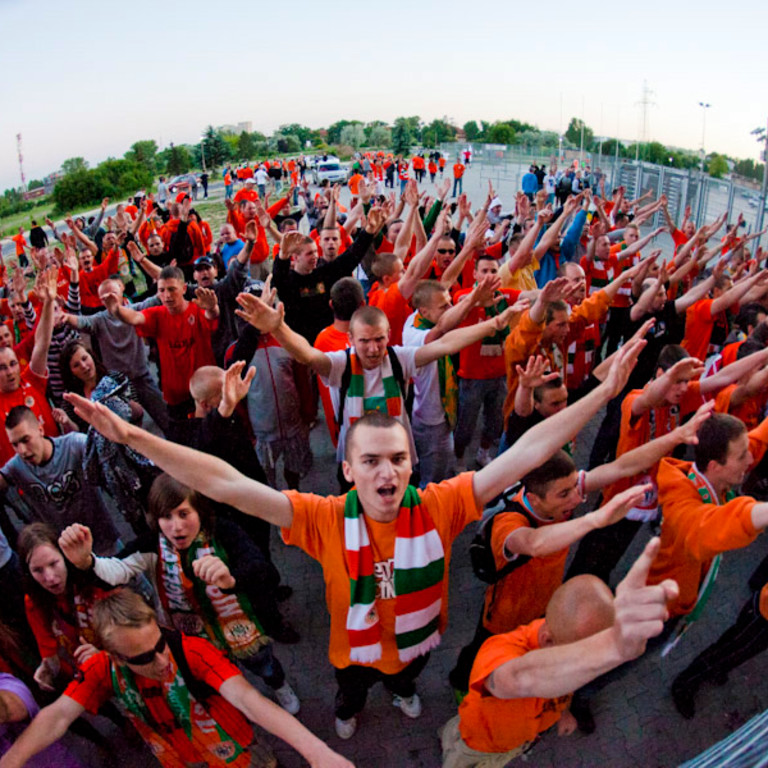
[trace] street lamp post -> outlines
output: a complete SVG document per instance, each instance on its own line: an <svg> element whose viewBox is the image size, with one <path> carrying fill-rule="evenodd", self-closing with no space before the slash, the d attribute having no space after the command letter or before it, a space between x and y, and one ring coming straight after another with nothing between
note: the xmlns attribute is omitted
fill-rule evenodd
<svg viewBox="0 0 768 768"><path fill-rule="evenodd" d="M711 107L711 104L699 101L699 105L702 109L702 137L701 160L701 170L702 174L704 173L705 155L705 141L706 119L706 110Z"/></svg>

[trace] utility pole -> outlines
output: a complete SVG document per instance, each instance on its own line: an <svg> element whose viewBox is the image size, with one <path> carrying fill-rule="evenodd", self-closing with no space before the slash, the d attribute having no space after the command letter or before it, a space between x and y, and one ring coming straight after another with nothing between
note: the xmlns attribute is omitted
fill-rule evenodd
<svg viewBox="0 0 768 768"><path fill-rule="evenodd" d="M648 110L650 106L655 106L655 102L651 98L654 93L648 86L644 79L641 94L641 100L635 104L640 106L642 110L642 126L640 139L640 143L647 143L648 139ZM636 160L639 159L639 145L636 150Z"/></svg>

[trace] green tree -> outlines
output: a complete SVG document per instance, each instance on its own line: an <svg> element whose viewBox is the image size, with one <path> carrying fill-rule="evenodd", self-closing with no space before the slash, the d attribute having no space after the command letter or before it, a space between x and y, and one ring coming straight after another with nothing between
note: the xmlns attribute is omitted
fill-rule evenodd
<svg viewBox="0 0 768 768"><path fill-rule="evenodd" d="M281 153L297 153L302 149L298 137L292 134L286 135L278 134L276 133L273 138L277 137L276 142L277 151Z"/></svg>
<svg viewBox="0 0 768 768"><path fill-rule="evenodd" d="M178 146L171 144L170 150L167 160L167 173L171 176L187 173L191 165L191 159L188 150L183 146Z"/></svg>
<svg viewBox="0 0 768 768"><path fill-rule="evenodd" d="M487 133L487 141L491 143L509 145L514 144L515 138L515 130L507 123L497 122L492 125Z"/></svg>
<svg viewBox="0 0 768 768"><path fill-rule="evenodd" d="M38 188L44 187L44 183L40 180L33 180L28 183L27 190L31 191Z"/></svg>
<svg viewBox="0 0 768 768"><path fill-rule="evenodd" d="M207 165L213 167L221 165L228 161L231 156L231 152L229 144L225 141L223 135L212 126L210 124L204 133L205 149L205 154Z"/></svg>
<svg viewBox="0 0 768 768"><path fill-rule="evenodd" d="M64 174L67 175L87 170L89 166L83 157L74 157L63 161L61 168Z"/></svg>
<svg viewBox="0 0 768 768"><path fill-rule="evenodd" d="M472 120L464 124L463 130L468 141L474 141L478 139L481 132L479 127L476 121Z"/></svg>
<svg viewBox="0 0 768 768"><path fill-rule="evenodd" d="M312 141L317 134L314 130L296 123L292 124L279 126L279 132L285 136L292 135L298 139L301 147L304 147L307 141Z"/></svg>
<svg viewBox="0 0 768 768"><path fill-rule="evenodd" d="M236 148L238 158L248 160L255 155L255 142L251 134L243 130L237 139Z"/></svg>
<svg viewBox="0 0 768 768"><path fill-rule="evenodd" d="M594 137L594 132L584 124L582 120L573 116L564 135L566 139L571 145L580 146L582 138L582 126L583 128L583 134L584 146L587 147L593 143Z"/></svg>
<svg viewBox="0 0 768 768"><path fill-rule="evenodd" d="M395 120L394 127L392 131L392 147L395 154L400 154L404 155L410 153L410 149L414 139L410 126L405 117L400 117Z"/></svg>
<svg viewBox="0 0 768 768"><path fill-rule="evenodd" d="M709 157L707 165L707 170L710 176L714 178L721 178L729 172L729 167L725 156L713 153Z"/></svg>
<svg viewBox="0 0 768 768"><path fill-rule="evenodd" d="M341 137L341 132L345 126L352 125L361 124L360 121L354 120L352 121L344 119L334 123L327 129L327 144L336 144L340 143Z"/></svg>
<svg viewBox="0 0 768 768"><path fill-rule="evenodd" d="M341 131L339 141L340 144L347 145L352 147L358 149L364 145L366 138L364 128L361 123L356 123L345 126Z"/></svg>
<svg viewBox="0 0 768 768"><path fill-rule="evenodd" d="M156 170L156 157L158 150L157 143L153 140L142 140L134 143L125 155L125 159L139 163L147 168L150 174L155 174Z"/></svg>
<svg viewBox="0 0 768 768"><path fill-rule="evenodd" d="M368 145L375 147L388 147L391 145L392 137L392 132L389 127L382 123L382 124L372 126L368 134Z"/></svg>
<svg viewBox="0 0 768 768"><path fill-rule="evenodd" d="M443 118L433 120L425 131L428 130L433 134L435 144L452 141L456 139L456 127Z"/></svg>

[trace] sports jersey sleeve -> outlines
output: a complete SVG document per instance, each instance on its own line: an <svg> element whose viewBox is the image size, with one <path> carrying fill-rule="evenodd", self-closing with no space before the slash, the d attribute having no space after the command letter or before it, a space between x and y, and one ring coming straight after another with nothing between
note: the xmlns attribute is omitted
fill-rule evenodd
<svg viewBox="0 0 768 768"><path fill-rule="evenodd" d="M473 490L473 472L465 472L438 484L430 483L425 490L421 492L422 504L427 507L440 534L443 541L452 542L469 523L480 519L482 515L482 506L476 501Z"/></svg>
<svg viewBox="0 0 768 768"><path fill-rule="evenodd" d="M286 544L297 546L315 560L321 560L325 548L332 539L334 526L338 525L339 508L343 509L344 497L327 497L294 491L284 491L293 506L293 520L290 528L281 528L282 538Z"/></svg>
<svg viewBox="0 0 768 768"><path fill-rule="evenodd" d="M195 678L204 682L218 692L224 682L241 674L240 670L206 639L196 637L182 636L182 643L185 656L190 669Z"/></svg>
<svg viewBox="0 0 768 768"><path fill-rule="evenodd" d="M99 651L84 662L80 669L82 679L71 682L63 693L82 706L92 714L96 714L101 706L112 697L113 693L111 681L109 657L105 651Z"/></svg>
<svg viewBox="0 0 768 768"><path fill-rule="evenodd" d="M496 569L500 570L508 563L518 558L521 554L509 551L506 545L508 538L514 534L521 529L530 527L529 523L524 516L516 512L508 512L497 515L494 520L491 538L491 546L494 556Z"/></svg>

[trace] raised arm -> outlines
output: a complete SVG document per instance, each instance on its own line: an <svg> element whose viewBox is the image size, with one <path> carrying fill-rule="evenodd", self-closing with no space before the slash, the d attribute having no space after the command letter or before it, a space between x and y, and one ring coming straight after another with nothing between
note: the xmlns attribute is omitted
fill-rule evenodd
<svg viewBox="0 0 768 768"><path fill-rule="evenodd" d="M633 400L631 408L632 416L636 418L652 408L657 407L664 403L667 392L679 381L697 378L705 368L699 359L688 357L677 362L660 376L650 382L640 395Z"/></svg>
<svg viewBox="0 0 768 768"><path fill-rule="evenodd" d="M702 395L714 394L729 385L737 381L768 362L768 346L766 348L723 367L716 373L700 381L700 389Z"/></svg>
<svg viewBox="0 0 768 768"><path fill-rule="evenodd" d="M472 344L508 326L513 316L527 309L527 302L519 302L493 318L468 326L450 331L438 339L422 346L415 352L415 364L420 367L447 355L451 355Z"/></svg>
<svg viewBox="0 0 768 768"><path fill-rule="evenodd" d="M635 476L651 467L674 450L680 444L694 445L698 442L697 433L702 423L708 419L714 410L714 400L702 405L689 421L666 434L623 454L613 462L596 467L587 473L585 479L585 490L589 493L599 490L623 478Z"/></svg>
<svg viewBox="0 0 768 768"><path fill-rule="evenodd" d="M473 476L473 489L476 501L483 505L535 468L539 466L580 431L598 410L622 390L645 342L637 340L625 344L618 353L604 382L598 386L575 404L552 416L528 430L510 448Z"/></svg>
<svg viewBox="0 0 768 768"><path fill-rule="evenodd" d="M740 301L745 294L756 285L764 285L768 280L768 271L758 272L754 275L738 282L712 302L711 309L712 317L736 303Z"/></svg>
<svg viewBox="0 0 768 768"><path fill-rule="evenodd" d="M58 269L49 269L44 272L39 273L36 288L37 293L43 303L39 322L36 330L33 350L30 356L29 368L34 373L42 377L48 376L47 360L51 342L54 322L53 318L54 304L57 294Z"/></svg>
<svg viewBox="0 0 768 768"><path fill-rule="evenodd" d="M446 269L440 279L440 283L445 289L449 290L457 280L469 258L473 256L475 252L483 246L485 233L487 226L487 218L484 211L480 211L473 220L466 234L464 244L461 251Z"/></svg>
<svg viewBox="0 0 768 768"><path fill-rule="evenodd" d="M238 316L263 333L271 333L275 338L294 359L310 367L322 376L328 376L331 371L331 361L326 354L311 346L305 338L291 329L284 321L284 307L281 301L276 307L272 307L276 294L275 289L271 287L271 275L266 281L261 298L245 292L239 295L236 300L239 305L235 312Z"/></svg>
<svg viewBox="0 0 768 768"><path fill-rule="evenodd" d="M398 288L401 294L406 301L410 300L417 284L427 271L434 258L439 240L443 235L445 224L449 217L447 210L440 218L432 236L425 246L411 259L405 272L398 282Z"/></svg>
<svg viewBox="0 0 768 768"><path fill-rule="evenodd" d="M137 326L145 324L146 320L143 314L123 305L116 293L105 293L103 297L104 304L106 308L112 315L128 325Z"/></svg>
<svg viewBox="0 0 768 768"><path fill-rule="evenodd" d="M91 251L91 252L95 257L98 253L98 248L94 242L83 232L77 227L71 217L66 217L65 222L78 241Z"/></svg>
<svg viewBox="0 0 768 768"><path fill-rule="evenodd" d="M157 437L142 429L125 421L104 406L68 392L64 397L75 409L76 413L112 442L127 445L151 460L160 468L181 482L216 501L233 506L243 512L282 527L291 527L293 508L288 498L281 493L242 474L227 463L215 457Z"/></svg>
<svg viewBox="0 0 768 768"><path fill-rule="evenodd" d="M576 642L539 649L502 664L493 671L485 681L485 687L492 696L504 699L537 697L552 698L567 695L607 671L641 655L644 651L648 639L662 632L668 613L666 604L678 595L676 582L667 580L656 586L646 586L649 570L659 548L659 538L650 539L645 549L616 590L614 626Z"/></svg>

